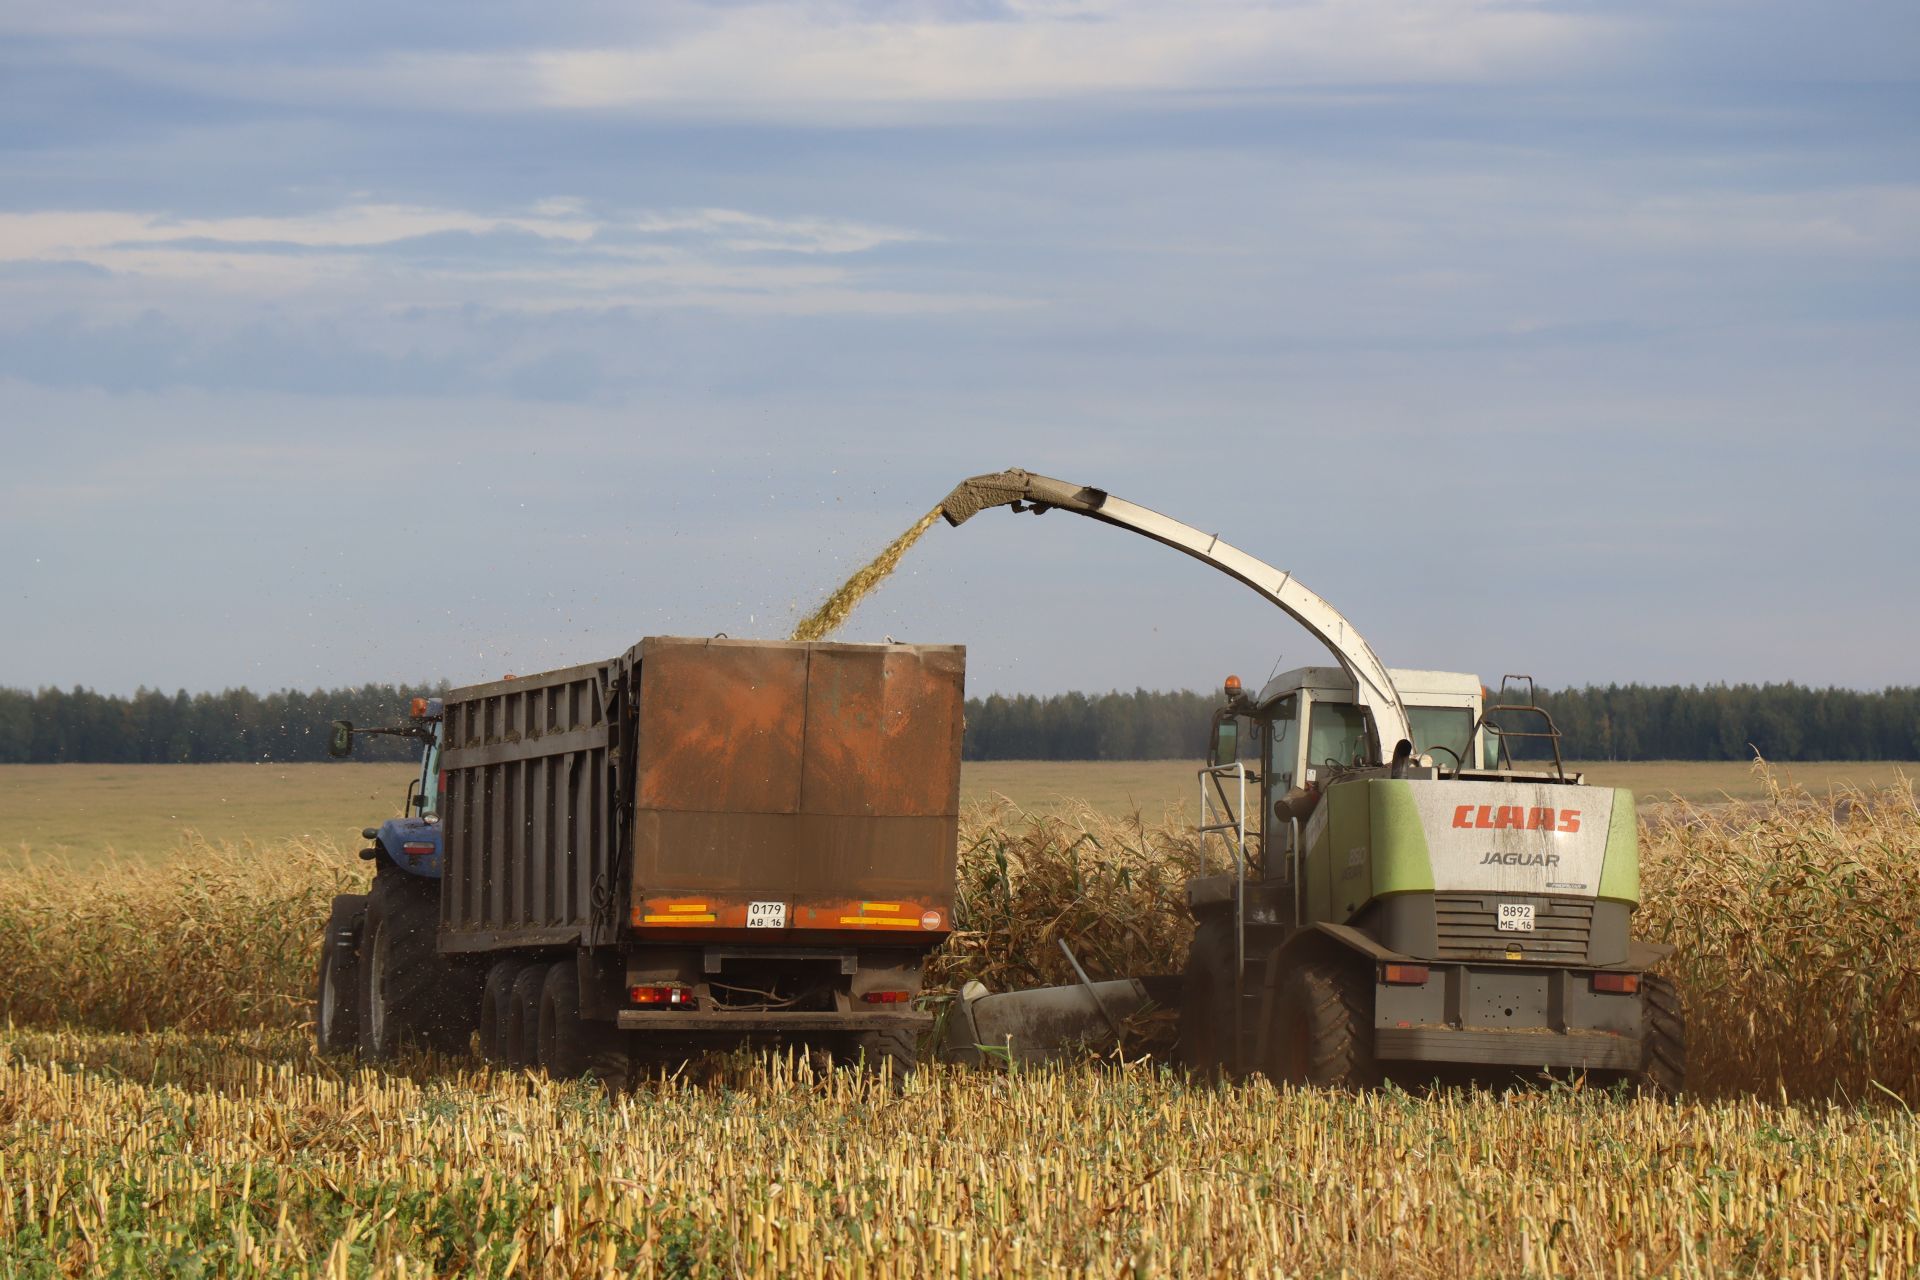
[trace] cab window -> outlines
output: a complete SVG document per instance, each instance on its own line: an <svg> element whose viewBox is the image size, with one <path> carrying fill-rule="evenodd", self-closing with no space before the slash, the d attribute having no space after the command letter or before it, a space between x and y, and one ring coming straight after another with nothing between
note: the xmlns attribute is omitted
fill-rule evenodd
<svg viewBox="0 0 1920 1280"><path fill-rule="evenodd" d="M423 754L423 769L421 785L421 792L425 802L420 810L420 817L436 816L440 786L440 751L441 723L435 723L432 740L428 743Z"/></svg>
<svg viewBox="0 0 1920 1280"><path fill-rule="evenodd" d="M1415 756L1432 754L1435 747L1444 748L1436 756L1436 764L1447 767L1474 767L1469 740L1473 727L1473 712L1467 708L1408 706L1407 714L1413 737Z"/></svg>
<svg viewBox="0 0 1920 1280"><path fill-rule="evenodd" d="M1298 784L1296 776L1299 736L1298 695L1281 699L1271 707L1268 720L1266 773L1276 794L1283 793Z"/></svg>
<svg viewBox="0 0 1920 1280"><path fill-rule="evenodd" d="M1308 740L1308 768L1315 768L1331 762L1340 765L1351 765L1366 758L1364 717L1359 709L1351 704L1314 702L1311 707Z"/></svg>

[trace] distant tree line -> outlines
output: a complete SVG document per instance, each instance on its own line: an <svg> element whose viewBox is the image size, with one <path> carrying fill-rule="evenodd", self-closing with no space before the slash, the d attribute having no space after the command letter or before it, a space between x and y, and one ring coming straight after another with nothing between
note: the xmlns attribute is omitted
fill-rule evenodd
<svg viewBox="0 0 1920 1280"><path fill-rule="evenodd" d="M0 763L201 763L261 761L288 762L325 760L331 721L342 718L363 726L393 724L405 715L412 697L441 692L445 686L413 687L368 684L355 689L306 692L289 690L259 695L245 688L195 694L142 689L129 696L101 694L84 688L26 691L0 688ZM374 737L356 740L354 758L367 761L417 759L419 744L400 739Z"/></svg>
<svg viewBox="0 0 1920 1280"><path fill-rule="evenodd" d="M1771 760L1920 760L1920 688L1890 688L1877 693L1791 684L1663 686L1627 685L1539 691L1538 701L1561 730L1563 755L1580 760L1747 760L1757 751ZM1101 759L1200 758L1218 695L1137 690L1130 693L975 698L967 701L966 759ZM1542 754L1545 744L1518 743L1520 757ZM1530 728L1523 717L1508 716L1512 728Z"/></svg>
<svg viewBox="0 0 1920 1280"><path fill-rule="evenodd" d="M1565 756L1585 760L1689 759L1741 761L1757 751L1772 760L1920 759L1920 687L1891 688L1875 692L1787 685L1634 686L1630 684L1540 692L1539 701L1561 729ZM243 688L196 694L141 689L129 697L81 689L0 690L0 763L185 763L325 760L329 722L343 718L368 727L403 718L411 697L444 692L444 683L432 686L365 685L355 689L257 694ZM968 760L1090 760L1199 758L1217 694L1136 690L1131 693L991 696L967 700L964 754ZM363 738L356 745L356 760L414 759L418 747L401 739Z"/></svg>

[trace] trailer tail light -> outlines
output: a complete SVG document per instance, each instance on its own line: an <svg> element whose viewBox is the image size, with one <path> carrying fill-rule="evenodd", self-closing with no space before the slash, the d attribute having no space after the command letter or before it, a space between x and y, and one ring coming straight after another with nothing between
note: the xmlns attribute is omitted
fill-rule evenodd
<svg viewBox="0 0 1920 1280"><path fill-rule="evenodd" d="M864 1002L871 1004L886 1004L905 1003L911 999L911 993L903 990L888 990L886 991L872 991L863 994L862 998Z"/></svg>
<svg viewBox="0 0 1920 1280"><path fill-rule="evenodd" d="M1635 973L1597 972L1592 975L1592 988L1597 992L1605 992L1625 994L1636 994L1640 985L1640 975Z"/></svg>
<svg viewBox="0 0 1920 1280"><path fill-rule="evenodd" d="M1382 978L1387 984L1404 985L1423 985L1428 982L1430 974L1429 966L1394 963L1387 963L1382 966Z"/></svg>
<svg viewBox="0 0 1920 1280"><path fill-rule="evenodd" d="M633 986L629 993L633 1003L644 1005L658 1005L672 1007L693 1007L694 994L691 988L675 984Z"/></svg>

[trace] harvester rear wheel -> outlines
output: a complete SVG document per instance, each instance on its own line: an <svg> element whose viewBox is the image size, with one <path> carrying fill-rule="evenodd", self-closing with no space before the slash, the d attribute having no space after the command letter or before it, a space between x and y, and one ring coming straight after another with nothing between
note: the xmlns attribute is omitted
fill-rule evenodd
<svg viewBox="0 0 1920 1280"><path fill-rule="evenodd" d="M1195 1073L1214 1078L1232 1066L1235 950L1232 921L1217 917L1202 920L1195 929L1184 974L1178 1029L1177 1053L1182 1064Z"/></svg>
<svg viewBox="0 0 1920 1280"><path fill-rule="evenodd" d="M317 1047L322 1054L343 1054L353 1052L358 1045L359 1019L358 941L368 902L365 895L341 895L334 897L319 959L313 1014Z"/></svg>
<svg viewBox="0 0 1920 1280"><path fill-rule="evenodd" d="M1272 1077L1278 1082L1351 1090L1366 1089L1379 1083L1381 1076L1373 1051L1372 984L1364 966L1343 958L1316 956L1297 963L1283 978L1272 1036Z"/></svg>
<svg viewBox="0 0 1920 1280"><path fill-rule="evenodd" d="M1635 1087L1643 1092L1662 1097L1677 1097L1685 1086L1685 1017L1676 986L1666 977L1650 974L1642 978L1643 1057L1641 1067L1631 1076Z"/></svg>
<svg viewBox="0 0 1920 1280"><path fill-rule="evenodd" d="M512 990L514 982L530 963L526 959L515 957L497 961L487 971L482 990L479 1031L479 1046L481 1054L489 1061L501 1064L509 1063L505 1032L512 1019Z"/></svg>

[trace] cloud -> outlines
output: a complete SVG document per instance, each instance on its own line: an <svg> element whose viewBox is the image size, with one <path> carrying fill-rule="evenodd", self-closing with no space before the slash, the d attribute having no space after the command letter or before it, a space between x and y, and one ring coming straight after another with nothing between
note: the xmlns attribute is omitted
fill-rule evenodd
<svg viewBox="0 0 1920 1280"><path fill-rule="evenodd" d="M188 285L217 294L273 299L317 293L338 297L356 295L387 309L467 306L483 296L491 309L535 312L582 308L695 307L793 314L967 310L1016 304L975 291L952 293L909 289L857 272L839 262L880 248L934 239L924 233L871 223L818 217L781 218L723 208L596 215L574 198L547 198L519 212L487 214L446 208L362 202L304 214L177 218L154 212L64 210L0 213L0 267L14 280L67 279L90 272L121 306L152 301L139 287Z"/></svg>

